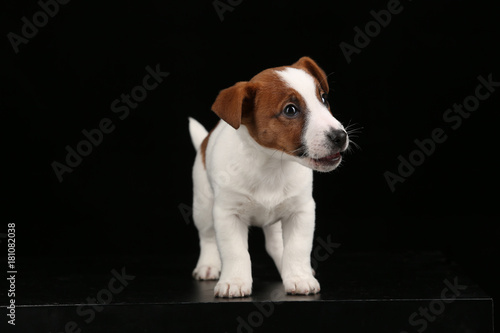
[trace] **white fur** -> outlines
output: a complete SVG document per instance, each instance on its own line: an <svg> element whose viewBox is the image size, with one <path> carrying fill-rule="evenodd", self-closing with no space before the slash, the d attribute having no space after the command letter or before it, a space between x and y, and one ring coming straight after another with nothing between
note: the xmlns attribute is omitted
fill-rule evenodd
<svg viewBox="0 0 500 333"><path fill-rule="evenodd" d="M219 279L214 291L217 297L242 297L252 294L251 265L247 239L249 226L258 226L263 228L266 240L266 250L274 261L281 275L286 292L296 294L312 294L320 291L319 283L314 277L310 261L313 239L315 215L315 203L312 196L312 172L313 162L303 162L304 158L300 158L261 146L251 137L245 125L236 130L221 120L210 136L206 151L206 169L202 161L201 150L197 154L193 170L194 195L193 216L200 238L200 256L193 274L196 279ZM317 98L313 78L303 71L296 69L287 69L279 73L284 81L302 95L306 101L309 112L304 138L309 153L322 157L328 153L324 148L325 132L329 127L342 128L340 124ZM202 133L199 124L193 120L190 125L190 130ZM201 140L196 133L190 133L196 145Z"/></svg>
<svg viewBox="0 0 500 333"><path fill-rule="evenodd" d="M283 153L259 146L250 136L245 126L235 130L224 122L220 122L211 135L206 152L206 170L203 165L200 152L198 152L193 169L194 195L193 213L194 221L199 231L201 254L193 274L198 279L215 279L220 278L215 290L215 295L223 297L240 297L250 295L252 286L251 266L247 242L248 226L253 225L263 227L266 238L266 248L281 274L287 292L301 294L317 293L320 289L319 284L312 274L310 259L314 229L315 205L312 195L312 170L287 158Z"/></svg>
<svg viewBox="0 0 500 333"><path fill-rule="evenodd" d="M198 151L203 140L207 135L208 133L206 129L197 121L189 116L189 131L194 148Z"/></svg>
<svg viewBox="0 0 500 333"><path fill-rule="evenodd" d="M332 115L328 109L317 97L317 87L313 78L303 70L289 67L277 72L287 85L297 91L305 100L308 111L305 129L303 139L308 155L313 158L322 158L330 153L329 145L325 133L331 129L344 130L343 125L336 119Z"/></svg>

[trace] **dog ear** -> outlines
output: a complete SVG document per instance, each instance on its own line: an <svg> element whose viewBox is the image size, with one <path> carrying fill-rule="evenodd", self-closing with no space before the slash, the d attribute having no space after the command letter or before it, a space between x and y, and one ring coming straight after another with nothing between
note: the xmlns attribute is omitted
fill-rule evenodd
<svg viewBox="0 0 500 333"><path fill-rule="evenodd" d="M329 87L326 74L316 63L315 61L310 58L305 56L301 58L295 63L291 66L293 67L305 70L306 71L313 76L318 80L323 90L327 93L329 92Z"/></svg>
<svg viewBox="0 0 500 333"><path fill-rule="evenodd" d="M242 120L248 113L252 111L256 88L255 84L245 81L237 83L233 86L225 89L220 92L212 106L212 110L222 119L231 126L236 129L240 127Z"/></svg>

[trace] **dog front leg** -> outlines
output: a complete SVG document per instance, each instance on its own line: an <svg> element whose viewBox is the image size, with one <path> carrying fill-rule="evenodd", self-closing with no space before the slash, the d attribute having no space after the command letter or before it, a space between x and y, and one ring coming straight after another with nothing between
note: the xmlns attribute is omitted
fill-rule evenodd
<svg viewBox="0 0 500 333"><path fill-rule="evenodd" d="M310 258L312 247L314 233L315 205L313 198L301 207L299 211L291 213L287 218L282 220L283 239L284 245L282 264L282 278L286 292L292 294L300 294L305 295L318 293L320 290L320 285L313 275Z"/></svg>
<svg viewBox="0 0 500 333"><path fill-rule="evenodd" d="M240 297L249 296L252 291L252 280L250 256L248 250L248 227L234 212L215 205L213 210L215 231L218 246L222 262L222 269L220 277L214 291L215 296L220 297Z"/></svg>

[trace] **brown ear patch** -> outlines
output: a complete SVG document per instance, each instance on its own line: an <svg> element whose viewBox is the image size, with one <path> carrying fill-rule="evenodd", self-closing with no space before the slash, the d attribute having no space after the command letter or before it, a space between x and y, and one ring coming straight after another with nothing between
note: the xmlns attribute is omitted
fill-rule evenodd
<svg viewBox="0 0 500 333"><path fill-rule="evenodd" d="M212 110L223 120L236 129L240 127L242 118L252 111L253 101L256 88L254 84L244 81L237 83L233 86L225 89L220 92L212 106Z"/></svg>
<svg viewBox="0 0 500 333"><path fill-rule="evenodd" d="M302 69L306 71L310 74L317 79L320 84L322 89L327 93L329 92L329 87L326 74L316 63L315 61L308 57L302 57L295 63L291 67Z"/></svg>

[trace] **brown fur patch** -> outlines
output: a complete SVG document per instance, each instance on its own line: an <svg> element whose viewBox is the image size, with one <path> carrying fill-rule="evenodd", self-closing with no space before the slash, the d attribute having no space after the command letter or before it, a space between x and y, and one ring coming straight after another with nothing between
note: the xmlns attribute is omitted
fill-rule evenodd
<svg viewBox="0 0 500 333"><path fill-rule="evenodd" d="M254 84L244 81L237 83L234 85L221 91L220 92L212 106L212 110L222 119L231 126L237 130L240 126L242 118L251 110L251 105L249 105L249 101L254 100L255 88Z"/></svg>
<svg viewBox="0 0 500 333"><path fill-rule="evenodd" d="M250 134L256 142L265 147L282 151L291 155L297 155L302 145L301 139L307 112L305 102L299 93L285 84L276 72L276 70L284 69L284 67L265 70L257 75L250 81L258 86L253 105L253 112L248 113L246 117L242 119L242 124L246 125ZM298 117L293 119L287 118L281 113L287 104L294 104L300 109L300 113Z"/></svg>
<svg viewBox="0 0 500 333"><path fill-rule="evenodd" d="M302 133L304 129L308 110L305 102L299 93L282 81L277 71L284 70L287 66L266 69L247 82L238 82L233 86L221 91L212 107L213 111L235 129L239 128L240 124L244 124L255 141L265 147L278 150L294 156L299 156L303 153L302 138ZM323 70L309 57L303 57L289 67L303 70L312 76L316 83L317 88L316 95L321 102L321 93L328 93L329 89L327 78ZM299 108L300 114L294 118L288 118L281 112L288 104L292 104ZM211 131L201 145L203 161L205 166L205 153Z"/></svg>

